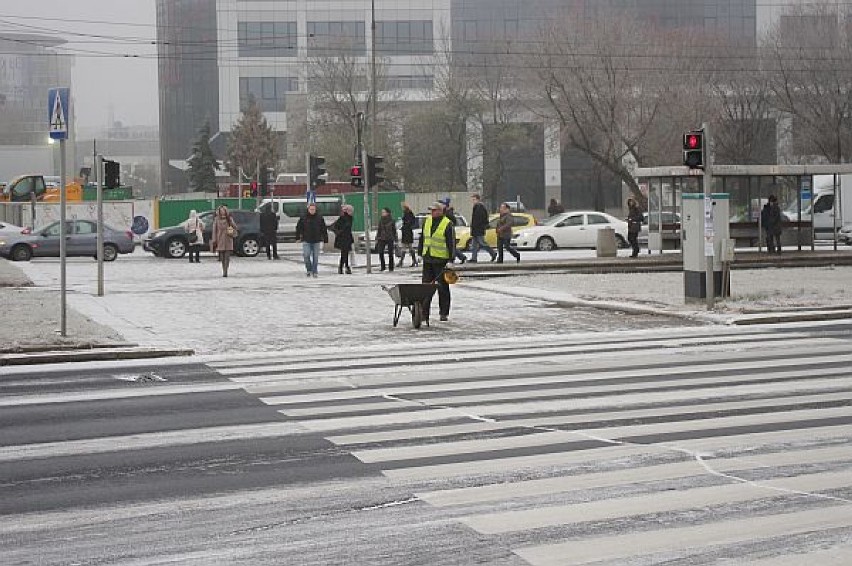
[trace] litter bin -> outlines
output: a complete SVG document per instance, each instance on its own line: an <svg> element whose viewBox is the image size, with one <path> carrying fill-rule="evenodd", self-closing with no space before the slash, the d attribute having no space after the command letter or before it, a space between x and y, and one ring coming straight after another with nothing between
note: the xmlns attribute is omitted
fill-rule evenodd
<svg viewBox="0 0 852 566"><path fill-rule="evenodd" d="M617 242L614 228L605 227L599 229L597 233L596 247L597 257L617 257Z"/></svg>

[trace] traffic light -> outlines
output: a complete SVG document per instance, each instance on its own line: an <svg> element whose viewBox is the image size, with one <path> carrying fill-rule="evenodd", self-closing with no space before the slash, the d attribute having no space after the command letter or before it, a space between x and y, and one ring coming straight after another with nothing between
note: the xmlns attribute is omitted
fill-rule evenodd
<svg viewBox="0 0 852 566"><path fill-rule="evenodd" d="M326 163L326 157L310 155L309 158L309 183L310 187L317 187L325 184L327 176Z"/></svg>
<svg viewBox="0 0 852 566"><path fill-rule="evenodd" d="M256 198L258 193L258 184L256 181L252 181L250 187L250 196Z"/></svg>
<svg viewBox="0 0 852 566"><path fill-rule="evenodd" d="M110 160L104 160L103 164L104 166L104 186L108 189L114 189L120 187L120 165L118 162Z"/></svg>
<svg viewBox="0 0 852 566"><path fill-rule="evenodd" d="M262 168L259 172L260 196L264 197L268 196L269 182L269 168Z"/></svg>
<svg viewBox="0 0 852 566"><path fill-rule="evenodd" d="M683 140L683 164L691 169L704 169L704 134L703 129L684 133Z"/></svg>
<svg viewBox="0 0 852 566"><path fill-rule="evenodd" d="M350 168L351 182L352 187L361 188L364 186L363 170L363 166L360 164L355 164Z"/></svg>
<svg viewBox="0 0 852 566"><path fill-rule="evenodd" d="M370 187L376 186L385 180L384 175L383 156L375 156L367 155L368 185Z"/></svg>

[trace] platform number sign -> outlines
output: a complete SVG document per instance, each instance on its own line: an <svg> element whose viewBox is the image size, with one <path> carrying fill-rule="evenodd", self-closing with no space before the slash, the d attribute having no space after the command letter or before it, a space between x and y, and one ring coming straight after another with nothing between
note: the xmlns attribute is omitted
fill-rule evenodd
<svg viewBox="0 0 852 566"><path fill-rule="evenodd" d="M63 140L67 139L70 125L70 88L65 87L63 88L55 88L49 89L48 100L48 113L49 133L50 139Z"/></svg>

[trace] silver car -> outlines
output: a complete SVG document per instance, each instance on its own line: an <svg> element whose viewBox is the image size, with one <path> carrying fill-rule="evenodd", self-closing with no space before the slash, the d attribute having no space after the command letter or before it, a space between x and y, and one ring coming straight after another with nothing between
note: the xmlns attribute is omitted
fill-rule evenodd
<svg viewBox="0 0 852 566"><path fill-rule="evenodd" d="M0 255L15 261L27 261L34 257L60 257L60 222L55 222L30 234L5 234L0 237ZM97 257L97 223L87 220L66 221L66 256L86 256ZM104 225L104 244L103 249L105 261L114 261L119 254L126 254L134 252L134 240L131 232L118 230Z"/></svg>

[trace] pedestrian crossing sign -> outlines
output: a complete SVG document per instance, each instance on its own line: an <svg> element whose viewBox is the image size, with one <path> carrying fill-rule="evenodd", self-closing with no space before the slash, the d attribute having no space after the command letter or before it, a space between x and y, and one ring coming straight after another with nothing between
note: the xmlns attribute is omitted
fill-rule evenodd
<svg viewBox="0 0 852 566"><path fill-rule="evenodd" d="M51 139L64 140L68 138L70 114L69 97L70 99L70 88L66 87L49 89L48 100L48 109L49 135Z"/></svg>

